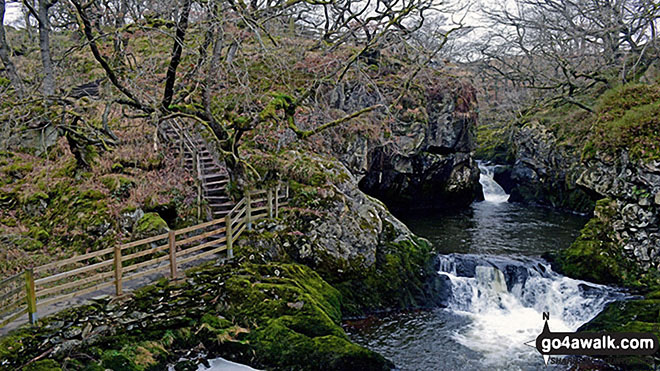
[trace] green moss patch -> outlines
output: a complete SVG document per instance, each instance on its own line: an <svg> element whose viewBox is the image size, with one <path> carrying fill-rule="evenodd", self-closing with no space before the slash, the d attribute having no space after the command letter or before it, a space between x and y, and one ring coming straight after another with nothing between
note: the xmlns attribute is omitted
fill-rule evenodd
<svg viewBox="0 0 660 371"><path fill-rule="evenodd" d="M634 288L648 292L660 286L660 277L657 271L653 269L644 273L638 265L626 257L622 246L615 243L611 235L613 231L610 222L615 212L613 201L609 199L604 199L597 202L593 218L586 224L577 240L567 249L560 251L550 258L553 262L553 267L558 271L568 276L602 284L612 284Z"/></svg>
<svg viewBox="0 0 660 371"><path fill-rule="evenodd" d="M392 364L379 355L352 343L340 326L342 295L308 267L295 264L244 264L240 265L206 266L189 271L185 282L174 284L164 280L135 292L133 299L117 302L101 302L62 312L46 318L34 327L24 327L0 339L0 363L19 369L29 360L49 350L46 361L70 370L110 369L115 370L159 370L169 363L175 363L191 350L205 350L209 357L221 356L258 367L284 369L355 369L378 370L390 369ZM194 367L191 362L179 367Z"/></svg>
<svg viewBox="0 0 660 371"><path fill-rule="evenodd" d="M638 300L622 301L611 303L599 314L591 321L580 328L579 331L587 331L628 332L636 332L653 333L660 339L660 299L657 292L648 295L644 300ZM660 361L660 357L656 354L655 356L638 357L625 357L625 365L630 369L649 370ZM618 364L624 364L619 360Z"/></svg>

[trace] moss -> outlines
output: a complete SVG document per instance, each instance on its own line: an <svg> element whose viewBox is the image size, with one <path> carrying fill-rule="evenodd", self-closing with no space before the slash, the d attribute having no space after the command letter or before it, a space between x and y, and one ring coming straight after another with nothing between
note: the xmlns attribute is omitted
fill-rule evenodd
<svg viewBox="0 0 660 371"><path fill-rule="evenodd" d="M599 98L596 107L596 113L587 121L589 129L582 138L582 155L584 159L590 159L601 153L608 155L614 155L624 149L629 151L634 159L651 160L660 159L660 137L658 116L660 112L660 84L645 84L631 83L608 90Z"/></svg>
<svg viewBox="0 0 660 371"><path fill-rule="evenodd" d="M123 171L124 170L124 166L120 163L113 163L111 167L111 171L115 173L119 173Z"/></svg>
<svg viewBox="0 0 660 371"><path fill-rule="evenodd" d="M48 354L49 358L77 369L74 365L91 364L108 369L137 371L163 369L164 365L192 349L205 349L209 357L222 356L259 367L283 369L390 369L393 365L377 354L351 343L341 327L341 294L307 266L292 264L244 264L219 267L208 265L187 272L187 281L177 284L162 280L155 284L135 291L134 297L121 305L127 319L137 312L149 316L138 325L123 326L120 321L112 321L111 330L96 336L93 346L85 344L66 354ZM43 353L42 344L50 336L57 335L58 329L50 330L48 324L57 321L72 322L95 318L107 311L117 311L99 304L95 304L61 312L54 316L45 318L38 327L23 328L0 339L0 362L9 365L21 365L24 359L33 358ZM162 305L165 298L170 305Z"/></svg>
<svg viewBox="0 0 660 371"><path fill-rule="evenodd" d="M102 361L102 365L107 369L115 370L136 371L142 371L128 356L118 351L112 350L104 353Z"/></svg>
<svg viewBox="0 0 660 371"><path fill-rule="evenodd" d="M361 261L357 259L350 262L334 259L328 256L322 258L323 263L317 269L322 276L342 293L344 314L350 316L360 316L373 311L388 310L431 306L433 302L432 293L425 291L426 284L435 274L432 265L433 260L432 247L424 240L404 240L396 243L392 242L386 243L377 251L376 263L366 269Z"/></svg>
<svg viewBox="0 0 660 371"><path fill-rule="evenodd" d="M561 273L573 277L597 283L618 285L635 288L647 291L660 287L660 281L657 271L653 269L647 272L642 272L641 268L626 257L623 248L614 242L612 237L613 229L609 224L615 212L614 200L602 199L596 203L596 207L594 211L595 216L586 224L577 240L568 248L548 257L553 261L553 268Z"/></svg>
<svg viewBox="0 0 660 371"><path fill-rule="evenodd" d="M491 161L497 163L505 163L510 162L512 154L510 150L510 147L506 140L509 128L505 126L488 125L482 124L477 127L477 147L475 153L475 158L482 160Z"/></svg>
<svg viewBox="0 0 660 371"><path fill-rule="evenodd" d="M41 250L44 246L42 242L38 240L31 237L17 237L12 242L16 247L25 251L31 252Z"/></svg>
<svg viewBox="0 0 660 371"><path fill-rule="evenodd" d="M134 235L142 237L146 237L150 235L154 235L159 234L168 229L167 223L161 218L159 214L154 212L149 212L151 213L146 213L137 221L133 231Z"/></svg>
<svg viewBox="0 0 660 371"><path fill-rule="evenodd" d="M12 178L22 178L26 176L30 172L33 170L33 164L29 163L17 162L0 168L0 170L8 176Z"/></svg>
<svg viewBox="0 0 660 371"><path fill-rule="evenodd" d="M341 294L323 280L308 267L294 264L270 264L256 265L246 264L243 274L230 278L226 284L226 289L232 297L244 304L229 312L235 316L253 318L257 325L245 338L255 349L259 363L276 365L280 368L307 368L338 369L345 367L364 367L368 369L385 369L392 366L379 355L351 343L339 325L342 316L340 308Z"/></svg>
<svg viewBox="0 0 660 371"><path fill-rule="evenodd" d="M58 363L52 360L45 359L47 360L40 360L32 363L23 369L26 371L61 371L62 369Z"/></svg>
<svg viewBox="0 0 660 371"><path fill-rule="evenodd" d="M658 299L658 291L649 295L645 299L637 300L620 301L611 303L591 321L581 327L578 331L586 331L629 332L638 332L653 333L656 337L660 338L660 299ZM652 365L656 364L660 361L660 357L656 356L640 357L626 357L626 364L632 369L653 369Z"/></svg>
<svg viewBox="0 0 660 371"><path fill-rule="evenodd" d="M119 198L124 198L129 196L130 189L135 186L135 182L131 179L124 176L118 175L107 175L101 178L101 183L111 192L111 196Z"/></svg>
<svg viewBox="0 0 660 371"><path fill-rule="evenodd" d="M35 239L43 243L47 242L50 236L48 232L42 228L37 227L33 227L30 231L30 235Z"/></svg>

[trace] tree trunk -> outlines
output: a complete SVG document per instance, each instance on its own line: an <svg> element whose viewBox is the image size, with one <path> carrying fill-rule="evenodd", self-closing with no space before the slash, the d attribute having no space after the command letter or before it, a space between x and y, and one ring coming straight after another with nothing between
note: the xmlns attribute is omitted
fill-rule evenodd
<svg viewBox="0 0 660 371"><path fill-rule="evenodd" d="M6 39L4 27L5 4L5 0L0 0L0 59L3 63L5 67L8 76L14 89L19 97L23 97L23 89L22 82L18 75L17 71L11 59L10 52Z"/></svg>
<svg viewBox="0 0 660 371"><path fill-rule="evenodd" d="M169 66L167 71L166 80L162 103L162 109L167 110L172 101L174 93L174 85L176 78L177 69L180 62L183 48L183 44L188 25L188 20L191 8L191 0L185 0L181 12L180 18L177 26L174 43Z"/></svg>
<svg viewBox="0 0 660 371"><path fill-rule="evenodd" d="M50 96L54 94L55 90L55 84L53 64L50 52L50 38L49 9L55 3L51 3L50 0L39 0L38 18L39 30L39 42L43 72L42 93L46 96Z"/></svg>

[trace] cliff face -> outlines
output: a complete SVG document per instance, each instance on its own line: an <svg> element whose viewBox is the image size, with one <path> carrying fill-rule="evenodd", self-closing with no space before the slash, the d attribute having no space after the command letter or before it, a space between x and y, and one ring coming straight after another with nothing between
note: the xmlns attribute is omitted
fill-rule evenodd
<svg viewBox="0 0 660 371"><path fill-rule="evenodd" d="M660 266L660 161L633 160L626 150L621 150L617 156L602 153L584 161L560 146L554 134L541 124L527 124L512 135L512 148L516 161L495 175L495 180L510 188L510 201L535 204L584 213L594 212L595 200L603 200L596 209L593 220L585 227L580 238L567 250L559 253L557 268L567 274L595 282L629 285L635 280ZM628 276L625 280L619 276Z"/></svg>
<svg viewBox="0 0 660 371"><path fill-rule="evenodd" d="M473 88L467 85L453 86L445 82L445 86L435 86L427 88L420 105L409 110L410 112L390 125L391 135L384 140L374 144L367 154L366 171L360 183L361 189L385 202L390 208L401 210L430 209L441 209L464 206L482 197L478 167L472 156L475 146L475 131L477 122L476 107L476 99Z"/></svg>
<svg viewBox="0 0 660 371"><path fill-rule="evenodd" d="M581 213L591 213L594 206L594 201L588 193L578 187L577 180L585 167L580 161L579 157L559 145L557 138L547 127L535 122L531 122L513 132L511 143L511 150L514 159L513 164L499 169L495 176L495 180L502 185L510 194L509 202L519 202L551 207Z"/></svg>
<svg viewBox="0 0 660 371"><path fill-rule="evenodd" d="M580 237L569 249L557 253L555 266L566 274L591 281L637 287L643 290L660 286L657 271L660 266L660 140L658 128L660 84L629 84L605 91L596 101L594 113L563 107L544 108L530 115L525 124L511 130L509 158L514 158L508 169L495 176L496 180L511 188L511 201L528 202L581 212L594 212L594 217L584 228ZM599 200L594 209L594 200Z"/></svg>
<svg viewBox="0 0 660 371"><path fill-rule="evenodd" d="M636 262L646 271L652 268L660 268L660 161L635 161L631 159L627 152L622 152L618 158L603 159L599 158L587 162L587 168L581 175L577 183L602 197L612 199L613 216L609 222L612 231L610 239L617 245L623 247L623 252L626 257Z"/></svg>

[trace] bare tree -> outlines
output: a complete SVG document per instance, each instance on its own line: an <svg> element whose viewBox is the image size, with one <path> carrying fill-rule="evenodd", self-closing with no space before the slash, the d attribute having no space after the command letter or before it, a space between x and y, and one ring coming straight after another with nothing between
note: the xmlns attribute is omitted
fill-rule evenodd
<svg viewBox="0 0 660 371"><path fill-rule="evenodd" d="M655 27L660 13L657 3L645 0L516 0L515 7L486 10L486 14L491 22L490 30L480 48L489 70L526 88L532 88L581 107L591 112L592 108L574 97L598 84L610 84L616 79L625 82L645 69L657 54Z"/></svg>
<svg viewBox="0 0 660 371"><path fill-rule="evenodd" d="M51 31L50 20L50 10L52 6L56 4L57 0L38 0L36 10L31 0L23 0L30 13L36 18L39 32L39 46L40 50L43 76L42 87L42 93L46 96L52 96L55 92L55 75L50 46L50 35Z"/></svg>
<svg viewBox="0 0 660 371"><path fill-rule="evenodd" d="M0 59L4 65L7 74L19 98L23 96L23 85L15 66L11 58L11 53L6 38L4 24L4 20L6 5L5 0L0 0Z"/></svg>
<svg viewBox="0 0 660 371"><path fill-rule="evenodd" d="M288 0L237 2L181 0L159 6L148 2L94 1L83 3L78 0L71 0L80 21L80 28L93 55L121 96L114 101L141 112L136 117L147 118L155 124L174 117L185 117L206 126L215 136L228 156L230 164L239 162L238 145L244 134L269 121L282 121L300 138L306 138L365 114L385 108L385 102L377 102L311 127L301 127L296 121L296 110L315 104L314 96L319 89L340 84L350 70L363 68L358 62L383 49L397 43L419 51L424 49L415 37L429 16L440 11L438 2L431 0L375 0L364 4L351 1ZM132 19L123 29L152 29L163 26L173 42L166 74L159 94L156 89L137 86L123 75L125 69L101 53L98 42L103 36L97 34L90 14L93 6L103 9L125 7L127 13L140 18L147 8L153 13L142 20ZM347 44L356 45L355 51L341 58L336 58L303 88L269 97L253 93L250 79L256 78L243 66L237 65L237 57L246 46L245 40L256 41L249 48L257 48L262 57L268 59L272 70L286 71L289 67L280 55L286 35L316 41L296 49L302 54L312 50L332 52ZM241 92L241 100L232 111L218 112L216 97L228 88L225 84L228 78ZM445 43L450 31L436 32L438 40L425 57L418 58L410 72L410 79L414 78L419 65L430 62ZM189 26L204 29L203 40L196 51L190 47L187 38ZM188 54L197 54L197 62L180 72L182 57ZM144 66L131 66L132 73L145 74ZM124 22L106 19L103 24L114 27ZM124 17L124 12L114 12L114 17Z"/></svg>

